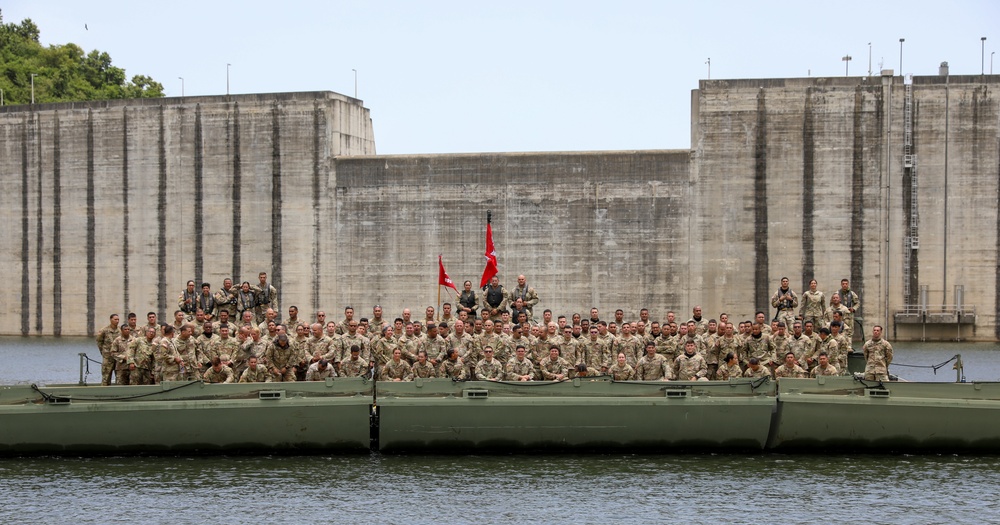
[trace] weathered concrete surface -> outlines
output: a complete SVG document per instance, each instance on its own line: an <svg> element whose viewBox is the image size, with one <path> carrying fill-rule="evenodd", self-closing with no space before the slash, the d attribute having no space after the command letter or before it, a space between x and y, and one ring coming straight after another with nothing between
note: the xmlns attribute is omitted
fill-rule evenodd
<svg viewBox="0 0 1000 525"><path fill-rule="evenodd" d="M332 204L326 197L332 184L332 159L338 155L376 153L369 112L356 100L330 92L81 103L1 108L0 121L3 214L0 260L9 273L8 292L0 322L0 332L10 334L85 334L104 324L109 313L128 311L171 313L176 307L176 298L187 279L206 280L217 286L225 275L254 279L258 270L266 270L293 295L309 293L314 259L305 255L329 233Z"/></svg>
<svg viewBox="0 0 1000 525"><path fill-rule="evenodd" d="M251 281L260 269L272 273L285 305L297 304L307 319L320 308L336 319L347 303L366 315L377 302L394 318L404 306L417 310L436 302L436 255L442 254L452 279L477 281L482 270L485 212L492 209L503 282L523 272L542 297L539 307L567 314L597 306L607 316L619 306L632 318L644 306L659 320L669 308L685 318L697 303L712 317L725 310L736 321L764 308L782 276L789 275L797 292L814 276L829 293L847 276L862 296L866 327L878 321L892 328L893 313L909 302L903 296L903 244L909 225L910 176L902 170L904 85L899 77L702 81L692 95L692 146L691 150L376 156L370 117L359 101L328 92L53 105L0 109L0 240L6 249L0 255L8 274L8 298L0 307L0 334L84 334L103 326L108 313L127 311L170 313L187 278L217 283L230 274ZM912 284L930 286L932 303L952 302L954 284L965 285L965 305L975 305L979 322L963 336L997 339L1000 163L996 77L914 78L913 152L918 159L919 248L911 260ZM897 337L921 337L919 326L900 326ZM937 330L954 338L954 325Z"/></svg>

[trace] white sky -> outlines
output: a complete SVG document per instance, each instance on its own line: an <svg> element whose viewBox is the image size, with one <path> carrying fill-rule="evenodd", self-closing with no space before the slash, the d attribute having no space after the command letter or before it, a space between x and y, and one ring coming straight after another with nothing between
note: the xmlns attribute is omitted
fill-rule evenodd
<svg viewBox="0 0 1000 525"><path fill-rule="evenodd" d="M186 95L225 95L227 62L232 94L328 90L354 96L356 68L358 95L371 110L378 154L659 149L690 147L690 94L708 74L707 58L711 57L712 79L835 76L845 75L844 55L851 55L850 75L867 75L870 41L873 72L882 64L899 72L899 38L904 38L903 63L905 74L934 75L941 61L949 61L952 74L980 74L981 37L985 35L985 71L990 72L990 53L1000 49L1000 1L849 1L831 2L701 1L437 1L167 1L5 0L1 8L6 24L30 18L40 27L43 44L76 43L86 50L105 50L128 75L145 74L164 84L168 96L180 96L183 76ZM993 59L1000 75L1000 56Z"/></svg>

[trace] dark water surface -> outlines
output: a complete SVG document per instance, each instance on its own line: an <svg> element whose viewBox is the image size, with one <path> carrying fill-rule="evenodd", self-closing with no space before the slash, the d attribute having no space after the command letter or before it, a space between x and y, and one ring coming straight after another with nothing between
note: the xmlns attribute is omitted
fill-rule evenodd
<svg viewBox="0 0 1000 525"><path fill-rule="evenodd" d="M0 523L338 523L740 523L1000 523L1000 456L920 456L788 455L764 453L752 455L432 456L305 456L45 458L0 458ZM83 339L0 338L0 382L76 383L79 378L79 351L98 357L92 341ZM934 365L962 353L968 380L993 381L1000 379L1000 355L996 344L895 344L897 364ZM898 367L892 371L914 380L955 381L950 363L935 374L930 369ZM92 365L88 383L99 382L99 366Z"/></svg>

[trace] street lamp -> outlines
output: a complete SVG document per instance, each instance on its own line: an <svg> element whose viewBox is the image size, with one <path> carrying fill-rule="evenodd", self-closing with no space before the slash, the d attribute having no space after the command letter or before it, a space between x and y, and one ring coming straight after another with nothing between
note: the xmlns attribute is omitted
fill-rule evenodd
<svg viewBox="0 0 1000 525"><path fill-rule="evenodd" d="M845 76L849 76L849 63L852 59L853 58L849 55L845 55L841 60L845 62Z"/></svg>
<svg viewBox="0 0 1000 525"><path fill-rule="evenodd" d="M905 77L903 74L902 62L903 50L903 44L905 40L904 38L900 38L899 40L900 46L900 56L899 61L900 75L904 77L904 84L905 82Z"/></svg>
<svg viewBox="0 0 1000 525"><path fill-rule="evenodd" d="M182 77L177 77L181 80L182 88L182 97L184 97L184 91L185 93L184 86L184 78Z"/></svg>
<svg viewBox="0 0 1000 525"><path fill-rule="evenodd" d="M985 74L985 59L984 61L985 55L985 42L988 38L984 36L981 39L981 75Z"/></svg>
<svg viewBox="0 0 1000 525"><path fill-rule="evenodd" d="M352 70L354 74L354 98L357 99L357 92L358 78L358 74L357 70L352 68Z"/></svg>
<svg viewBox="0 0 1000 525"><path fill-rule="evenodd" d="M226 91L227 97L230 93L230 70L231 64L227 62L226 81L227 89Z"/></svg>
<svg viewBox="0 0 1000 525"><path fill-rule="evenodd" d="M994 51L992 52L991 53L991 76L993 73L993 58L995 54L995 51Z"/></svg>
<svg viewBox="0 0 1000 525"><path fill-rule="evenodd" d="M710 80L711 78L711 61L710 57L708 57L705 63L707 64L708 68L708 78L706 79Z"/></svg>
<svg viewBox="0 0 1000 525"><path fill-rule="evenodd" d="M32 73L30 74L31 80L31 104L35 104L34 82L34 78L38 75L33 73Z"/></svg>
<svg viewBox="0 0 1000 525"><path fill-rule="evenodd" d="M868 72L868 76L871 77L872 75L872 45L870 41L868 44L869 49Z"/></svg>

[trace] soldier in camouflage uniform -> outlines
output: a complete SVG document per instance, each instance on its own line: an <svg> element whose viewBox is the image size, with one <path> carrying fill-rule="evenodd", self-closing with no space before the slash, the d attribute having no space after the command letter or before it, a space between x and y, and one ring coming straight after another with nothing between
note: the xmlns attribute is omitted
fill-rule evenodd
<svg viewBox="0 0 1000 525"><path fill-rule="evenodd" d="M549 356L542 360L539 365L541 376L543 380L548 380L561 381L568 378L569 367L569 363L561 357L559 347L554 345L550 347Z"/></svg>
<svg viewBox="0 0 1000 525"><path fill-rule="evenodd" d="M845 329L843 331L849 340L853 339L854 322L856 313L861 305L858 295L853 291L850 288L848 279L841 279L841 289L833 295L839 296L839 303L848 311L844 316Z"/></svg>
<svg viewBox="0 0 1000 525"><path fill-rule="evenodd" d="M740 366L736 353L729 351L724 357L724 361L717 371L715 379L717 380L724 381L741 378L743 375L743 371Z"/></svg>
<svg viewBox="0 0 1000 525"><path fill-rule="evenodd" d="M772 374L769 368L765 366L755 357L750 359L750 360L746 369L743 374L744 377L751 378L763 378L761 377L773 378Z"/></svg>
<svg viewBox="0 0 1000 525"><path fill-rule="evenodd" d="M611 362L610 351L606 342L599 337L599 329L595 326L589 327L589 338L578 344L578 364L581 363L585 364L589 367L605 372L610 368Z"/></svg>
<svg viewBox="0 0 1000 525"><path fill-rule="evenodd" d="M112 357L115 363L116 384L121 385L126 385L130 384L130 370L128 362L128 348L132 340L131 328L126 324L125 326L120 327L120 335L113 340L111 347Z"/></svg>
<svg viewBox="0 0 1000 525"><path fill-rule="evenodd" d="M760 363L765 367L775 362L776 358L773 344L769 336L762 333L762 325L757 323L751 324L751 332L744 345L744 354L750 358L757 358Z"/></svg>
<svg viewBox="0 0 1000 525"><path fill-rule="evenodd" d="M827 311L827 317L825 320L825 325L828 326L835 320L835 314L840 314L842 321L846 322L850 313L849 309L841 304L841 297L839 292L835 292L831 297L830 305Z"/></svg>
<svg viewBox="0 0 1000 525"><path fill-rule="evenodd" d="M670 380L673 372L670 365L664 356L656 353L655 345L651 344L646 346L646 355L639 359L636 367L637 379L643 381Z"/></svg>
<svg viewBox="0 0 1000 525"><path fill-rule="evenodd" d="M184 360L178 353L175 347L173 337L174 331L172 326L166 326L163 330L163 336L159 339L154 352L154 358L162 375L161 381L174 381L183 380L182 371L185 372L184 376L186 377L186 370L183 370Z"/></svg>
<svg viewBox="0 0 1000 525"><path fill-rule="evenodd" d="M295 355L294 350L289 343L287 335L281 334L275 338L274 343L268 347L266 354L266 360L272 374L272 380L276 382L292 382L296 381L295 370L297 356Z"/></svg>
<svg viewBox="0 0 1000 525"><path fill-rule="evenodd" d="M220 333L218 338L213 338L204 348L204 353L198 357L198 363L207 363L212 361L217 357L224 355L232 356L238 353L241 344L235 338L231 337L228 326L221 326L219 329Z"/></svg>
<svg viewBox="0 0 1000 525"><path fill-rule="evenodd" d="M414 363L411 368L412 375L415 377L424 378L432 378L437 377L437 369L433 364L428 361L426 351L420 350L417 354L417 359Z"/></svg>
<svg viewBox="0 0 1000 525"><path fill-rule="evenodd" d="M517 345L515 352L515 356L508 361L505 367L505 379L508 381L532 381L535 377L535 366L526 356L527 352L524 345Z"/></svg>
<svg viewBox="0 0 1000 525"><path fill-rule="evenodd" d="M676 358L673 364L673 377L678 380L689 381L707 381L707 364L704 357L696 351L696 343L688 340L685 344L685 349L684 353Z"/></svg>
<svg viewBox="0 0 1000 525"><path fill-rule="evenodd" d="M272 382L272 376L266 366L259 364L259 359L255 356L251 356L248 360L248 368L240 375L239 383L264 382Z"/></svg>
<svg viewBox="0 0 1000 525"><path fill-rule="evenodd" d="M840 375L840 371L833 365L829 363L829 358L826 351L820 351L818 355L818 365L811 370L810 377L814 378L821 375L826 376L833 376Z"/></svg>
<svg viewBox="0 0 1000 525"><path fill-rule="evenodd" d="M616 381L629 381L637 379L637 374L634 368L627 362L627 358L624 353L620 352L617 356L615 364L608 368L607 373L612 376L612 379Z"/></svg>
<svg viewBox="0 0 1000 525"><path fill-rule="evenodd" d="M391 351L391 358L381 369L379 380L399 382L402 381L411 381L413 378L412 369L408 362L402 358L402 353L400 349L393 347ZM391 331L391 327L385 327Z"/></svg>
<svg viewBox="0 0 1000 525"><path fill-rule="evenodd" d="M780 287L771 298L771 306L777 309L777 320L784 322L786 326L790 326L794 323L795 317L795 309L798 308L799 303L797 294L789 288L789 279L786 277L782 277Z"/></svg>
<svg viewBox="0 0 1000 525"><path fill-rule="evenodd" d="M223 288L216 292L213 297L215 302L215 305L219 313L224 310L228 312L229 318L233 319L237 319L237 297L238 289L234 287L232 279L226 278L223 283Z"/></svg>
<svg viewBox="0 0 1000 525"><path fill-rule="evenodd" d="M393 358L397 350L402 359L402 349L398 348L396 343L392 336L394 328L390 325L386 325L382 330L382 336L371 345L371 359L375 364L375 369L381 372ZM398 373L400 366L396 365L393 370ZM403 359L407 365L406 369L409 369L409 360ZM388 379L383 376L378 379Z"/></svg>
<svg viewBox="0 0 1000 525"><path fill-rule="evenodd" d="M339 375L342 377L364 377L369 375L371 363L360 356L361 349L357 344L349 348L349 356L340 363L340 368Z"/></svg>
<svg viewBox="0 0 1000 525"><path fill-rule="evenodd" d="M120 318L117 313L110 316L110 324L98 331L96 338L97 347L102 357L102 370L101 374L103 387L109 385L111 381L111 376L115 369L115 363L112 351L112 344L119 334L119 328Z"/></svg>
<svg viewBox="0 0 1000 525"><path fill-rule="evenodd" d="M235 383L235 376L233 370L228 366L224 365L219 357L214 357L212 360L212 365L203 373L203 380L207 383Z"/></svg>
<svg viewBox="0 0 1000 525"><path fill-rule="evenodd" d="M328 361L324 359L321 359L310 364L305 375L305 381L323 381L328 378L336 377L334 367L330 365Z"/></svg>
<svg viewBox="0 0 1000 525"><path fill-rule="evenodd" d="M193 324L188 324L180 331L180 335L173 340L176 353L182 358L183 362L181 366L182 372L178 375L178 380L198 380L202 378L202 369L208 367L203 367L203 363L209 363L211 359L202 354L199 350L196 340L192 335L193 329Z"/></svg>
<svg viewBox="0 0 1000 525"><path fill-rule="evenodd" d="M150 330L140 329L146 332L144 337L133 337L129 346L126 360L129 368L129 385L150 385L155 383L153 373L154 363L153 359L155 340L155 331Z"/></svg>
<svg viewBox="0 0 1000 525"><path fill-rule="evenodd" d="M446 357L439 368L439 376L442 377L460 381L465 380L468 376L464 363L458 354L458 350L449 348L446 352Z"/></svg>
<svg viewBox="0 0 1000 525"><path fill-rule="evenodd" d="M794 352L789 351L785 353L785 359L783 364L775 369L774 374L775 378L806 378L808 374L806 370L799 366L796 362Z"/></svg>
<svg viewBox="0 0 1000 525"><path fill-rule="evenodd" d="M503 379L503 364L498 360L493 358L495 350L491 346L486 346L483 350L484 358L479 361L476 366L476 372L475 379L482 381L497 381Z"/></svg>
<svg viewBox="0 0 1000 525"><path fill-rule="evenodd" d="M892 361L893 355L892 345L882 338L882 334L883 328L879 325L874 325L872 333L872 338L863 345L863 353L866 360L865 378L868 380L875 380L884 381L888 380L888 368Z"/></svg>
<svg viewBox="0 0 1000 525"><path fill-rule="evenodd" d="M259 272L259 283L252 288L255 295L255 308L254 310L257 323L263 323L267 318L267 310L272 309L276 312L280 311L277 289L267 281L267 272Z"/></svg>
<svg viewBox="0 0 1000 525"><path fill-rule="evenodd" d="M517 280L517 286L509 291L508 301L513 304L517 298L521 298L526 311L529 322L533 319L533 309L539 301L538 296L534 288L528 287L526 283L526 279L524 275L518 275Z"/></svg>
<svg viewBox="0 0 1000 525"><path fill-rule="evenodd" d="M827 305L824 293L816 289L818 285L816 279L809 280L809 291L803 293L802 296L800 312L803 321L811 321L815 324L825 322L827 314Z"/></svg>
<svg viewBox="0 0 1000 525"><path fill-rule="evenodd" d="M835 338L831 337L831 329L825 327L820 329L819 334L820 332L821 343L817 350L817 356L810 356L811 361L816 361L820 352L825 352L832 363L840 363L840 344ZM845 373L844 368L838 367L843 375Z"/></svg>

